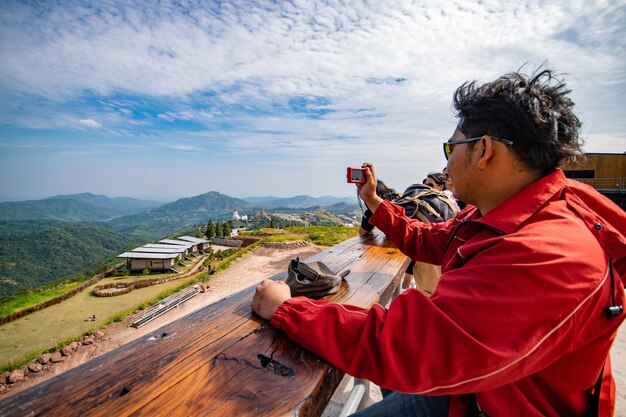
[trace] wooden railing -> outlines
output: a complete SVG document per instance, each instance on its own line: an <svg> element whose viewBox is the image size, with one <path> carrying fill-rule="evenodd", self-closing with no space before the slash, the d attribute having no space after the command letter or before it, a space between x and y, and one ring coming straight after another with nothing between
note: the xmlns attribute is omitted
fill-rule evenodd
<svg viewBox="0 0 626 417"><path fill-rule="evenodd" d="M61 416L221 416L320 416L344 374L339 370L297 345L252 312L250 306L255 287L253 286L165 326L154 332L56 377L6 399L0 402L0 416L27 416L38 415ZM381 233L368 237L357 237L321 252L307 261L320 260L336 271L349 268L351 272L339 292L326 298L333 301L367 307L377 302L384 304L390 299L409 261ZM271 278L284 280L286 272Z"/></svg>

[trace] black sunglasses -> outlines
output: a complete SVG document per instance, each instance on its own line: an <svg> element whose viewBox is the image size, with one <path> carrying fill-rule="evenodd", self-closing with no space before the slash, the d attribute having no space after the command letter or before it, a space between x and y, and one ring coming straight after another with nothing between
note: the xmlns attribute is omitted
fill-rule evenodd
<svg viewBox="0 0 626 417"><path fill-rule="evenodd" d="M452 152L455 145L465 143L469 143L477 141L483 137L484 136L468 138L455 141L451 139L443 143L443 147L444 153L446 160L448 160L450 155ZM490 136L494 141L497 141L507 145L513 145L515 142Z"/></svg>

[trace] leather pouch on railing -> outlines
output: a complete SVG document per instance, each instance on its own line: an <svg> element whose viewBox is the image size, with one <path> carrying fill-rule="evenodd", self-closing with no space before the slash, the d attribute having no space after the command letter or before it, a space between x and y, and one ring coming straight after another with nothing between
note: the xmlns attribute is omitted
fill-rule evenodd
<svg viewBox="0 0 626 417"><path fill-rule="evenodd" d="M313 262L305 263L299 261L299 257L291 260L288 269L288 276L285 281L289 286L291 290L291 296L305 296L311 298L319 298L327 295L336 293L339 289L343 278L349 274L351 270L345 270L339 273L332 271L328 266L321 262Z"/></svg>

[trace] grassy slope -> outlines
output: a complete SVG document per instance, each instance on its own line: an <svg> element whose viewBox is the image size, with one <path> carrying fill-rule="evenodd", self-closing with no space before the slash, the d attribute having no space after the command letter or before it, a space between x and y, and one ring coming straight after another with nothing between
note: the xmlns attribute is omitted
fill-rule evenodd
<svg viewBox="0 0 626 417"><path fill-rule="evenodd" d="M95 297L91 295L92 286L65 301L21 318L0 327L0 370L18 366L27 359L36 357L40 353L95 329L112 320L122 312L130 312L140 305L166 291L182 284L182 280L134 290L127 294L115 297ZM98 317L96 322L85 321L85 319L94 314ZM129 281L128 277L118 277L117 280ZM101 284L109 281L109 279L98 282Z"/></svg>
<svg viewBox="0 0 626 417"><path fill-rule="evenodd" d="M15 311L22 310L44 302L48 300L65 294L69 291L78 286L81 282L72 282L72 283L61 285L57 287L49 289L42 289L31 293L10 298L6 301L0 303L0 317L9 315Z"/></svg>

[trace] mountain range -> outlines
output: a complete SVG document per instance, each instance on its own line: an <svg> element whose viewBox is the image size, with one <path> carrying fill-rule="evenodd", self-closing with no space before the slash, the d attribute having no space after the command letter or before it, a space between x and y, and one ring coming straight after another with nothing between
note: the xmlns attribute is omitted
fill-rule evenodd
<svg viewBox="0 0 626 417"><path fill-rule="evenodd" d="M241 213L250 213L256 209L246 201L213 191L196 196L180 199L143 213L119 217L102 224L102 227L129 235L154 239L175 231L188 229L198 224L205 224L208 220L219 221L231 219L235 208Z"/></svg>
<svg viewBox="0 0 626 417"><path fill-rule="evenodd" d="M124 197L110 198L105 196L88 193L54 196L39 200L0 203L0 231L38 230L30 222L38 222L39 227L46 229L52 228L45 221L56 222L54 227L62 227L64 222L68 223L87 222L95 226L133 235L156 237L188 228L196 224L204 223L210 218L217 221L230 219L235 208L242 214L251 214L261 209L283 213L292 212L327 210L339 214L356 208L355 198L325 196L317 197L302 195L287 198L271 197L250 197L242 199L228 196L215 191L211 191L200 195L180 199L166 204Z"/></svg>
<svg viewBox="0 0 626 417"><path fill-rule="evenodd" d="M298 196L290 198L266 198L260 197L252 198L248 201L228 196L214 191L195 196L180 199L143 213L119 217L106 222L103 226L115 231L139 237L144 236L154 238L180 230L188 229L198 224L204 224L210 219L214 221L230 220L235 209L241 214L253 214L263 209L269 212L284 213L295 213L305 211L314 211L327 210L335 214L341 214L357 208L356 202L352 205L346 203L346 199L335 197L322 197Z"/></svg>
<svg viewBox="0 0 626 417"><path fill-rule="evenodd" d="M59 199L79 201L85 203L98 207L111 210L111 212L121 215L132 214L142 212L163 205L163 203L152 201L126 197L116 197L110 198L103 195L97 195L90 193L79 193L81 194L62 195L58 195L46 198L44 200L59 200Z"/></svg>
<svg viewBox="0 0 626 417"><path fill-rule="evenodd" d="M55 220L71 222L94 221L103 221L114 217L142 212L161 205L161 203L122 197L118 198L109 198L105 196L87 193L68 195L59 195L39 200L33 200L18 202L8 202L0 203L0 220L12 221L17 220Z"/></svg>
<svg viewBox="0 0 626 417"><path fill-rule="evenodd" d="M305 209L313 207L325 207L334 205L340 203L355 204L355 197L335 197L331 196L313 197L306 195L299 195L294 197L284 198L274 197L270 196L266 197L251 197L243 198L243 200L258 207L261 207L269 209L278 208Z"/></svg>

